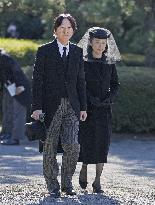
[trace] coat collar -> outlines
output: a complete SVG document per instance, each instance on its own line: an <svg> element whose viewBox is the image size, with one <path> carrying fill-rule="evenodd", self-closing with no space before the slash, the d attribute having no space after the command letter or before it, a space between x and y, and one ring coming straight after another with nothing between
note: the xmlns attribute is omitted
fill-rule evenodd
<svg viewBox="0 0 155 205"><path fill-rule="evenodd" d="M55 38L51 43L51 48L55 49L57 49L55 50L59 52L58 43L57 45L57 41ZM76 46L70 42L69 45L69 55L72 54L74 54L74 52L72 51L76 50L76 48L75 50Z"/></svg>

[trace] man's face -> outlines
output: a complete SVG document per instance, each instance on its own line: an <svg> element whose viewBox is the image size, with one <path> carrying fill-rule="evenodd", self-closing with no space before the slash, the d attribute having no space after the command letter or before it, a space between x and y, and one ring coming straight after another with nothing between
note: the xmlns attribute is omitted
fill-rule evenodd
<svg viewBox="0 0 155 205"><path fill-rule="evenodd" d="M70 22L67 18L64 18L61 25L56 29L55 34L57 38L60 42L60 43L64 44L64 45L68 43L68 42L72 36L74 32Z"/></svg>

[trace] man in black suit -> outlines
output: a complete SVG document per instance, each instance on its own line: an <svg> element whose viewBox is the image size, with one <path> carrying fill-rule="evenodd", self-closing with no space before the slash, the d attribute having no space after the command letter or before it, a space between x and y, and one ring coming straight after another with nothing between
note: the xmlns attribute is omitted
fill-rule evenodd
<svg viewBox="0 0 155 205"><path fill-rule="evenodd" d="M72 179L76 166L79 154L80 147L78 141L79 120L85 121L87 116L86 111L86 94L85 79L83 63L83 52L81 48L69 42L69 41L76 29L76 20L69 14L62 14L55 18L54 29L55 40L40 47L37 52L33 75L33 97L32 110L33 112L32 117L36 120L40 119L38 114L45 113L45 121L47 128L47 134L43 149L43 171L48 190L51 196L56 197L60 196L60 187L57 179L59 168L56 160L57 148L59 136L61 137L61 144L63 149L63 153L61 171L61 191L66 193L68 195L76 195L72 185Z"/></svg>

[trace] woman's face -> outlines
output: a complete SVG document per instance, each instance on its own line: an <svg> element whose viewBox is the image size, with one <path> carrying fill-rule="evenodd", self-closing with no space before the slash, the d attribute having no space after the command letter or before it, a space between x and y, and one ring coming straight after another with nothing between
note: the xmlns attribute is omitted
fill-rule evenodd
<svg viewBox="0 0 155 205"><path fill-rule="evenodd" d="M93 38L90 43L91 47L92 45L93 55L96 55L93 57L97 57L97 56L101 57L103 52L104 51L106 47L107 41L108 40L104 39Z"/></svg>

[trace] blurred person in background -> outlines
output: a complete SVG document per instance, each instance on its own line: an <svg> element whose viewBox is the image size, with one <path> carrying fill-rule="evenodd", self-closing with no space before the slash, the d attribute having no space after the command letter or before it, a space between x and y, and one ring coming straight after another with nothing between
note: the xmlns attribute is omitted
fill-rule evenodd
<svg viewBox="0 0 155 205"><path fill-rule="evenodd" d="M2 129L0 138L1 140L1 145L18 145L20 144L20 140L25 138L25 127L27 111L30 107L31 101L31 97L30 84L26 76L22 70L17 62L8 54L6 52L4 49L0 49L0 81L3 92L2 107Z"/></svg>

